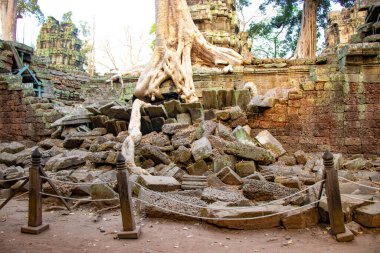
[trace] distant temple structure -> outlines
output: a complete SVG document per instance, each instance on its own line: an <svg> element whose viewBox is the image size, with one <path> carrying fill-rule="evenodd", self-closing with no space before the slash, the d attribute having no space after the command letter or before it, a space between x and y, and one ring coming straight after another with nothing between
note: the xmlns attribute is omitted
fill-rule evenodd
<svg viewBox="0 0 380 253"><path fill-rule="evenodd" d="M247 41L248 37L248 32L240 32L237 17L235 0L187 0L191 15L195 24L209 42L217 46L231 48L243 55L251 51L251 43Z"/></svg>
<svg viewBox="0 0 380 253"><path fill-rule="evenodd" d="M38 37L37 42L36 55L39 56L46 57L51 65L62 70L78 70L83 71L83 65L85 61L85 55L81 52L82 42L78 37L78 30L73 23L61 23L53 17L48 17L47 21L43 24Z"/></svg>

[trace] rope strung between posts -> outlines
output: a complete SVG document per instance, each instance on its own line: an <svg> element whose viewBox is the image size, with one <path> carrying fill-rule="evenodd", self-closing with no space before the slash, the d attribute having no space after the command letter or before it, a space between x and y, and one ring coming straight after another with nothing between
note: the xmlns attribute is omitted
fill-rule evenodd
<svg viewBox="0 0 380 253"><path fill-rule="evenodd" d="M326 180L322 180L320 181L315 183L315 184L295 193L287 196L283 198L275 200L272 201L264 204L253 206L233 207L208 207L209 209L218 210L223 210L234 209L232 210L248 209L254 207L262 207L270 205L277 202L282 201L295 196L312 188L316 185L325 181ZM139 186L143 189L157 195L172 201L179 203L184 204L188 206L199 208L205 208L205 206L196 205L172 198L168 196L155 191L151 190L136 182L132 182L130 179L130 182L135 184Z"/></svg>
<svg viewBox="0 0 380 253"><path fill-rule="evenodd" d="M83 201L94 202L111 201L119 200L119 198L103 199L83 199L77 198L65 197L57 195L45 193L44 192L40 192L42 195L47 196L53 197L66 199L69 200L76 200Z"/></svg>
<svg viewBox="0 0 380 253"><path fill-rule="evenodd" d="M0 180L0 183L5 182L15 181L20 180L26 179L29 177L18 177L20 178L8 179L4 179Z"/></svg>
<svg viewBox="0 0 380 253"><path fill-rule="evenodd" d="M374 200L370 200L359 198L353 197L352 195L342 194L341 195L346 197L349 198L357 200L361 200L362 201L376 203L380 203L380 201Z"/></svg>
<svg viewBox="0 0 380 253"><path fill-rule="evenodd" d="M105 182L101 181L103 182L88 183L82 182L84 183L78 183L67 181L60 180L51 178L52 177L49 177L39 176L43 179L50 180L55 182L59 182L64 184L73 185L81 185L83 186L88 185L92 186L90 185L97 185L112 184L117 183L117 181Z"/></svg>
<svg viewBox="0 0 380 253"><path fill-rule="evenodd" d="M380 191L380 188L376 187L370 186L363 184L352 181L343 177L339 176L339 179L342 179L354 184L365 187L373 189Z"/></svg>
<svg viewBox="0 0 380 253"><path fill-rule="evenodd" d="M288 210L282 212L270 214L262 216L251 217L231 218L226 218L206 217L198 216L179 212L168 209L164 207L158 206L156 205L140 199L138 198L133 197L134 200L139 201L146 204L166 211L172 213L188 217L197 219L210 220L233 220L237 221L246 220L252 220L265 218L279 215L287 213L305 208L305 207L313 205L321 201L322 200L318 200L310 203L306 205Z"/></svg>

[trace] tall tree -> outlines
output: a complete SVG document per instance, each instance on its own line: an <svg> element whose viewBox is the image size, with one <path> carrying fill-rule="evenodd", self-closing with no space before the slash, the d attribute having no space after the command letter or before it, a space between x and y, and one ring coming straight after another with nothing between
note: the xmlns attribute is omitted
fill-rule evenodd
<svg viewBox="0 0 380 253"><path fill-rule="evenodd" d="M135 95L140 98L144 98L148 97L152 100L161 96L160 89L160 85L167 80L172 80L176 88L182 99L189 102L197 100L192 75L192 64L196 64L208 66L214 66L217 64L225 64L238 65L242 63L242 56L231 49L217 47L211 44L206 40L193 22L186 0L155 0L156 8L156 46L151 60L142 73L136 86Z"/></svg>
<svg viewBox="0 0 380 253"><path fill-rule="evenodd" d="M38 19L40 23L44 21L44 16L38 4L38 0L1 0L0 9L2 29L3 40L12 41L16 41L17 22L17 18L21 18L25 16L33 15Z"/></svg>
<svg viewBox="0 0 380 253"><path fill-rule="evenodd" d="M338 3L344 7L351 7L355 2L355 0L272 0L265 0L260 7L263 12L268 11L268 7L277 9L277 15L272 18L268 23L270 29L267 29L266 32L271 33L276 33L281 26L285 34L284 43L280 43L281 47L294 50L293 58L303 58L314 59L316 55L318 28L323 28L327 26L328 13L331 8L331 3ZM256 24L251 24L250 28L251 30L257 28Z"/></svg>

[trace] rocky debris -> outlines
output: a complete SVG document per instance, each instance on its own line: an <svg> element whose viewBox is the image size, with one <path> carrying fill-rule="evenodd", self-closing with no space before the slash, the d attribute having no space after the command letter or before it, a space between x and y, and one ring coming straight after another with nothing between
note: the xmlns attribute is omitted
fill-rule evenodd
<svg viewBox="0 0 380 253"><path fill-rule="evenodd" d="M208 185L208 180L206 176L199 176L189 175L185 175L182 177L182 181L181 188L184 190L188 190L203 189L207 187Z"/></svg>
<svg viewBox="0 0 380 253"><path fill-rule="evenodd" d="M243 127L239 126L238 126L233 130L232 134L236 139L239 142L244 144L257 146L258 145L257 141L256 141L252 138L251 137L246 131Z"/></svg>
<svg viewBox="0 0 380 253"><path fill-rule="evenodd" d="M171 144L169 137L163 133L162 132L158 133L154 131L155 132L148 133L150 134L143 135L139 145L142 146L148 144L159 147L170 146Z"/></svg>
<svg viewBox="0 0 380 253"><path fill-rule="evenodd" d="M14 154L20 152L25 149L25 145L22 144L18 142L13 142L9 143L0 143L0 153L6 152L4 153Z"/></svg>
<svg viewBox="0 0 380 253"><path fill-rule="evenodd" d="M197 132L197 128L193 126L189 126L189 127L175 131L174 135L173 135L171 140L174 147L174 148L178 148L180 146L185 146L189 147L195 139L196 137Z"/></svg>
<svg viewBox="0 0 380 253"><path fill-rule="evenodd" d="M48 138L38 143L38 146L43 149L50 149L54 147L58 147L63 148L63 140L57 139L52 139Z"/></svg>
<svg viewBox="0 0 380 253"><path fill-rule="evenodd" d="M280 142L271 135L269 131L265 130L263 131L262 131L255 137L258 142L265 148L269 150L276 159L287 152L285 150L282 146Z"/></svg>
<svg viewBox="0 0 380 253"><path fill-rule="evenodd" d="M370 166L366 159L360 158L355 158L357 159L349 160L343 163L343 169L351 170L355 171L364 169L368 166Z"/></svg>
<svg viewBox="0 0 380 253"><path fill-rule="evenodd" d="M162 132L169 135L173 135L178 132L178 131L186 128L189 127L189 124L177 123L173 123L169 124L164 124L162 127Z"/></svg>
<svg viewBox="0 0 380 253"><path fill-rule="evenodd" d="M200 176L205 174L209 169L207 163L203 160L199 160L187 167L187 170L190 175L196 175Z"/></svg>
<svg viewBox="0 0 380 253"><path fill-rule="evenodd" d="M177 117L177 122L180 124L185 124L190 125L192 123L191 116L189 113L180 113L182 114L178 114Z"/></svg>
<svg viewBox="0 0 380 253"><path fill-rule="evenodd" d="M236 160L236 158L232 155L216 155L213 160L213 165L212 163L213 170L216 174L218 172L225 167L229 167L233 169L235 168Z"/></svg>
<svg viewBox="0 0 380 253"><path fill-rule="evenodd" d="M167 165L171 163L169 156L167 155L158 148L158 147L150 145L146 145L141 148L141 153L145 158L153 160L156 164L158 164L162 163Z"/></svg>
<svg viewBox="0 0 380 253"><path fill-rule="evenodd" d="M353 234L357 236L358 235L363 234L364 230L362 226L354 221L352 221L350 222L345 225Z"/></svg>
<svg viewBox="0 0 380 253"><path fill-rule="evenodd" d="M7 165L8 166L16 165L17 157L15 154L7 153L8 152L3 152L1 153L0 154L0 164L2 163Z"/></svg>
<svg viewBox="0 0 380 253"><path fill-rule="evenodd" d="M295 157L290 155L284 155L278 158L278 162L279 164L283 164L287 166L293 166L297 164L297 161Z"/></svg>
<svg viewBox="0 0 380 253"><path fill-rule="evenodd" d="M212 148L211 144L207 138L206 137L202 137L201 139L194 141L191 145L191 151L195 161L208 158L212 155Z"/></svg>
<svg viewBox="0 0 380 253"><path fill-rule="evenodd" d="M354 221L366 227L372 228L379 227L380 227L380 203L374 203L369 205L357 208L354 213Z"/></svg>
<svg viewBox="0 0 380 253"><path fill-rule="evenodd" d="M256 172L256 166L254 161L242 161L235 164L235 170L237 174L241 177L246 177Z"/></svg>
<svg viewBox="0 0 380 253"><path fill-rule="evenodd" d="M224 152L230 154L232 154L239 157L248 159L256 161L261 164L269 164L273 162L274 158L270 152L263 148L253 146L236 142L228 141L216 136L209 136L209 140L213 148L218 150L222 153Z"/></svg>
<svg viewBox="0 0 380 253"><path fill-rule="evenodd" d="M299 150L294 153L294 156L297 162L297 164L300 164L305 165L307 163L308 159L308 158L305 152L301 150Z"/></svg>
<svg viewBox="0 0 380 253"><path fill-rule="evenodd" d="M184 164L189 161L190 157L191 159L192 154L190 149L183 146L179 146L177 150L173 152L173 160L176 162L182 163Z"/></svg>
<svg viewBox="0 0 380 253"><path fill-rule="evenodd" d="M47 171L51 171L55 172L60 170L71 169L75 169L82 165L86 163L86 160L89 155L89 153L84 151L76 151L74 152L70 152L52 157L46 164L44 169Z"/></svg>
<svg viewBox="0 0 380 253"><path fill-rule="evenodd" d="M89 191L91 198L95 200L98 199L114 199L119 197L119 196L111 187L106 184L103 184L101 180L96 180L92 183L96 183L89 187ZM117 198L116 200L110 200L100 202L103 204L110 205L116 205L120 202ZM97 183L102 183L100 184L95 184Z"/></svg>
<svg viewBox="0 0 380 253"><path fill-rule="evenodd" d="M243 194L246 198L257 201L269 201L283 198L290 195L295 193L298 190L279 185L275 183L265 181L253 180L246 180L244 183L242 190L243 190Z"/></svg>
<svg viewBox="0 0 380 253"><path fill-rule="evenodd" d="M140 176L137 181L140 184L148 189L155 191L164 192L177 190L181 188L181 185L175 178L171 177L162 176L158 176L140 175Z"/></svg>
<svg viewBox="0 0 380 253"><path fill-rule="evenodd" d="M276 176L274 182L282 185L289 188L301 189L302 184L299 178L295 176L293 177L288 177L278 176L277 178Z"/></svg>
<svg viewBox="0 0 380 253"><path fill-rule="evenodd" d="M225 167L216 174L217 177L224 183L230 185L240 185L244 182L243 181L238 174L235 173L231 168L227 167Z"/></svg>

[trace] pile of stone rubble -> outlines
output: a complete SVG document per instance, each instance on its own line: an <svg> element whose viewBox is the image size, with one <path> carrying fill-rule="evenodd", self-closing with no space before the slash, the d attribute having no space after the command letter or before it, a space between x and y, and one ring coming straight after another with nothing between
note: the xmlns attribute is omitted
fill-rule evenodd
<svg viewBox="0 0 380 253"><path fill-rule="evenodd" d="M143 201L138 206L147 216L177 218L206 217L214 219L206 220L219 226L242 229L249 228L265 228L283 225L287 228L301 228L316 224L320 219L328 221L326 198L323 198L319 206L320 211L313 205L307 205L317 200L323 172L323 162L320 154L306 154L302 150L290 155L268 131L263 131L251 138L251 130L247 124L247 115L238 105L218 110L204 110L201 103L184 104L172 99L162 105L151 105L143 108L141 121L143 137L136 147L135 157L136 165L146 170L151 175L142 175L132 174L130 178L136 183L133 187L134 194ZM90 113L73 116L66 116L53 124L57 129L50 138L37 143L42 155L42 164L49 177L56 179L55 183L65 196L78 198L87 197L94 199L109 199L117 197L115 164L124 140L128 136L127 127L131 111L129 107L112 102L104 105L92 105L87 108ZM380 203L372 203L380 200L379 191L345 181L340 183L344 211L346 220L354 227L363 229L355 221L366 227L380 227ZM339 154L335 154L335 163L341 176L361 184L380 187L380 158L368 160L361 155L345 158ZM0 143L0 180L16 179L28 175L28 169L31 164L30 156L35 147L27 148L18 142ZM20 182L14 181L0 182L1 196L6 197ZM241 218L254 217L268 215L266 218L247 220L232 220L229 218ZM44 182L43 191L49 193L54 193L48 184ZM116 201L104 201L106 205L118 203ZM84 186L64 183L86 183ZM296 194L307 187L311 189ZM302 205L306 208L292 210Z"/></svg>

